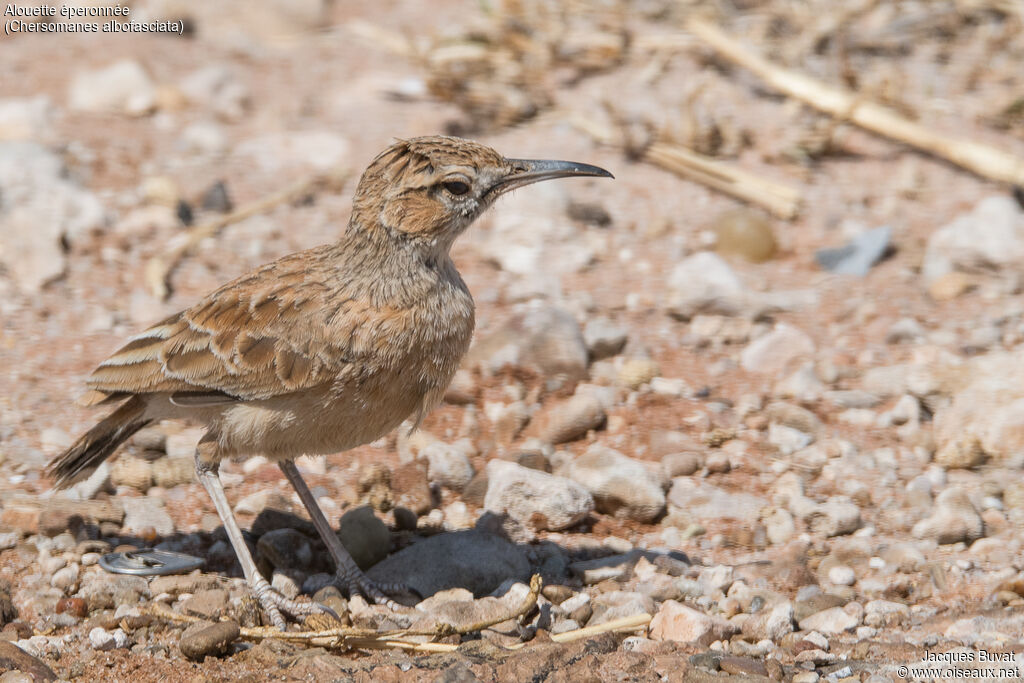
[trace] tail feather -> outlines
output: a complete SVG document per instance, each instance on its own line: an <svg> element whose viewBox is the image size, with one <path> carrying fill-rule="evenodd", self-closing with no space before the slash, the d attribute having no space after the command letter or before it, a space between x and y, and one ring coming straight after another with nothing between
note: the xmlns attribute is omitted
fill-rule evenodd
<svg viewBox="0 0 1024 683"><path fill-rule="evenodd" d="M125 441L150 421L144 418L146 403L136 395L130 399L84 434L64 452L53 460L47 468L47 474L54 479L56 488L65 488L87 477Z"/></svg>

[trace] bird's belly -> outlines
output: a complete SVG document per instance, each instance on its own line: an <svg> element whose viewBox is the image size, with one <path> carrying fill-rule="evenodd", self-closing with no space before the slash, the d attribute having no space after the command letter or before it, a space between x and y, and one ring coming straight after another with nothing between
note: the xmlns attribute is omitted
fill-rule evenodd
<svg viewBox="0 0 1024 683"><path fill-rule="evenodd" d="M408 383L392 377L391 381L366 382L358 388L334 387L300 396L239 404L225 410L215 429L221 457L242 457L262 455L271 459L289 459L305 454L311 455L336 453L373 441L388 433L417 411L423 403L424 393Z"/></svg>

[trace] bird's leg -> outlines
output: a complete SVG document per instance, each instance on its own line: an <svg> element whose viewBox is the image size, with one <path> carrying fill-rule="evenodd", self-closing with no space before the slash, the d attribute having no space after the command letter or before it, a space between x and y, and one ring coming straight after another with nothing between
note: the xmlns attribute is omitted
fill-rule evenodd
<svg viewBox="0 0 1024 683"><path fill-rule="evenodd" d="M336 564L336 579L349 590L350 596L357 593L397 611L402 607L387 597L386 593L411 592L407 586L400 584L377 584L368 578L355 562L336 535L293 461L285 460L278 463L280 468L292 485L309 514L318 532L326 545Z"/></svg>
<svg viewBox="0 0 1024 683"><path fill-rule="evenodd" d="M198 449L195 456L195 468L197 476L212 500L243 570L247 583L269 616L273 625L280 630L286 630L286 622L281 611L296 616L323 612L341 620L331 608L315 602L298 601L287 598L271 586L258 570L227 500L218 472L218 464L205 462Z"/></svg>

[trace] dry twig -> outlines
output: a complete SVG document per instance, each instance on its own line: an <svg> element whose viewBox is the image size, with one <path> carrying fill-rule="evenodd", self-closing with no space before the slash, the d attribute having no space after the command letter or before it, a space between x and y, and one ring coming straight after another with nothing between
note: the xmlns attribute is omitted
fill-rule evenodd
<svg viewBox="0 0 1024 683"><path fill-rule="evenodd" d="M542 586L542 578L535 574L531 580L529 593L519 607L511 613L476 623L458 626L442 622L431 630L417 630L407 629L383 631L345 627L307 631L282 631L268 627L245 627L240 629L240 636L245 639L258 640L269 638L292 641L300 641L323 647L342 647L368 649L398 648L426 652L443 652L455 650L458 645L433 642L421 643L404 639L411 637L426 637L437 638L452 635L462 635L482 630L503 622L523 617L535 608ZM147 611L157 617L180 623L193 623L201 621L199 618L174 612L162 606L154 605Z"/></svg>
<svg viewBox="0 0 1024 683"><path fill-rule="evenodd" d="M653 142L644 149L641 156L645 160L687 178L744 201L764 207L773 214L785 219L793 219L798 212L801 198L799 190L761 177L678 145L661 142ZM617 139L610 129L595 121L579 115L569 117L573 125L602 143L622 147L623 141Z"/></svg>
<svg viewBox="0 0 1024 683"><path fill-rule="evenodd" d="M146 284L151 293L159 299L166 299L171 293L169 282L170 275L184 257L193 251L202 240L217 234L223 228L269 210L281 204L295 201L325 189L339 190L349 176L349 169L338 169L318 174L295 183L267 197L245 205L228 214L192 228L179 239L174 241L164 252L151 258L146 266L145 275Z"/></svg>
<svg viewBox="0 0 1024 683"><path fill-rule="evenodd" d="M773 88L830 115L845 118L863 128L917 148L958 165L985 178L1017 185L1024 185L1024 160L994 147L968 140L953 138L928 129L878 104L863 100L857 95L843 89L828 86L800 73L779 67L751 51L716 27L695 17L688 22L689 31L700 38L729 60L750 70Z"/></svg>

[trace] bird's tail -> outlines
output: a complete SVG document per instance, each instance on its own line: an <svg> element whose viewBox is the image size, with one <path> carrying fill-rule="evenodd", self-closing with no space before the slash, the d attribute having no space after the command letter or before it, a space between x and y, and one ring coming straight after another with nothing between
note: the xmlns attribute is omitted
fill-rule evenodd
<svg viewBox="0 0 1024 683"><path fill-rule="evenodd" d="M53 460L47 467L47 474L55 480L55 486L60 489L65 488L87 477L125 441L149 422L144 416L146 406L145 400L133 395L130 399L84 434L64 452Z"/></svg>

